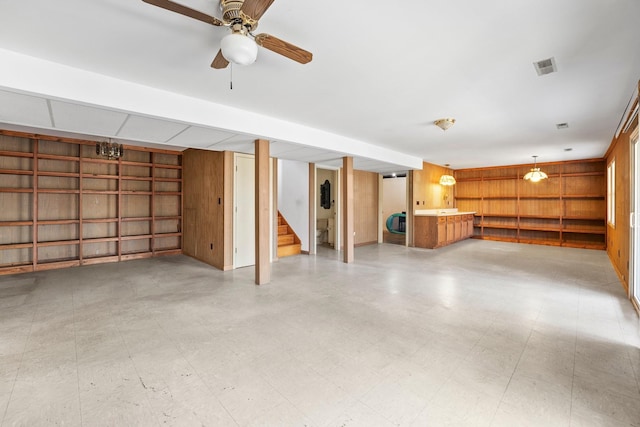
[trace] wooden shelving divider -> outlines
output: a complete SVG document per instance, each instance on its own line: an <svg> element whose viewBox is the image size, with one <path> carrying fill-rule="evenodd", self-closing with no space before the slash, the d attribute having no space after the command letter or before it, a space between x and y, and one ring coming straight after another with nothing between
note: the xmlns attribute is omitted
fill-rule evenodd
<svg viewBox="0 0 640 427"><path fill-rule="evenodd" d="M124 159L106 159L97 155L94 142L0 130L0 253L0 275L144 258L160 255L182 253L182 153L168 150L158 150L126 146Z"/></svg>
<svg viewBox="0 0 640 427"><path fill-rule="evenodd" d="M455 170L457 184L455 190L456 207L462 211L475 211L474 238L525 243L597 249L606 249L606 190L605 161L601 159L584 160L538 164L550 178L537 183L525 182L522 177L531 169L530 165Z"/></svg>

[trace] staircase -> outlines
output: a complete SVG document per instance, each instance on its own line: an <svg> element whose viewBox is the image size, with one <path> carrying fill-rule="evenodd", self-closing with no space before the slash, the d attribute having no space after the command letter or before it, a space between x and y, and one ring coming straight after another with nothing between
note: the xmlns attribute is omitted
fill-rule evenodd
<svg viewBox="0 0 640 427"><path fill-rule="evenodd" d="M301 253L301 241L278 210L278 244L277 255L279 258L289 256L296 255Z"/></svg>

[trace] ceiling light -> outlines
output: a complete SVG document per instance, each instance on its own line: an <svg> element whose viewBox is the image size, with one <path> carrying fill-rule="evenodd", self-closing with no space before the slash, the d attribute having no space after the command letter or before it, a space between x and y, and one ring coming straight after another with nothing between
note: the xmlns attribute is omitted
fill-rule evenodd
<svg viewBox="0 0 640 427"><path fill-rule="evenodd" d="M225 36L221 42L221 51L225 59L235 64L242 65L249 65L254 63L257 57L258 47L255 41L241 31L234 31L234 32Z"/></svg>
<svg viewBox="0 0 640 427"><path fill-rule="evenodd" d="M451 127L455 124L456 120L453 118L442 118L444 119L439 119L434 122L435 125L439 127L444 131L448 130Z"/></svg>
<svg viewBox="0 0 640 427"><path fill-rule="evenodd" d="M446 174L441 176L439 181L440 185L447 186L452 186L456 184L456 182L455 178L451 175L446 175Z"/></svg>
<svg viewBox="0 0 640 427"><path fill-rule="evenodd" d="M537 167L537 157L539 156L532 156L534 159L534 167L522 178L525 180L535 183L548 178L548 175L544 172L540 171L540 168Z"/></svg>

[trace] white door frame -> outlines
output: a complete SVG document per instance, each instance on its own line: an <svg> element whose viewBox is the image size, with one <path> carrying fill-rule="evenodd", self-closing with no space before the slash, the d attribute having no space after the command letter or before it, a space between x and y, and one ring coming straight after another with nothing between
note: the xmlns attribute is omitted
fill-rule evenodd
<svg viewBox="0 0 640 427"><path fill-rule="evenodd" d="M630 222L630 254L629 258L630 262L629 271L629 297L639 314L640 312L640 222L637 217L640 212L640 142L638 136L638 127L630 136L630 149L631 153L630 168Z"/></svg>

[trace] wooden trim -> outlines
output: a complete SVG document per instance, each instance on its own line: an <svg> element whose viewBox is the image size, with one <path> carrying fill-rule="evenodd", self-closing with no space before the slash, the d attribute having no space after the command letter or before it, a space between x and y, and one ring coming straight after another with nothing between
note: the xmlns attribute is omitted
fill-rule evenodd
<svg viewBox="0 0 640 427"><path fill-rule="evenodd" d="M34 191L33 193L32 206L33 211L32 214L33 225L32 234L32 241L34 245L32 252L32 267L33 271L36 271L38 266L38 192L37 190L39 185L38 180L38 171L39 167L38 163L39 141L36 139L30 139L33 147L33 161L32 165L33 171L33 179L32 183Z"/></svg>
<svg viewBox="0 0 640 427"><path fill-rule="evenodd" d="M317 254L316 241L317 214L316 211L316 188L317 184L316 167L315 163L309 163L308 172L309 170L309 197L308 195L309 203L309 247L308 254L313 255Z"/></svg>
<svg viewBox="0 0 640 427"><path fill-rule="evenodd" d="M269 283L271 278L270 257L270 225L269 196L270 192L269 167L270 158L269 155L269 141L261 139L255 140L255 249L255 283L258 285Z"/></svg>
<svg viewBox="0 0 640 427"><path fill-rule="evenodd" d="M342 242L344 251L343 256L344 263L352 263L354 260L354 183L353 157L347 156L343 158L342 197L342 204L343 238Z"/></svg>

